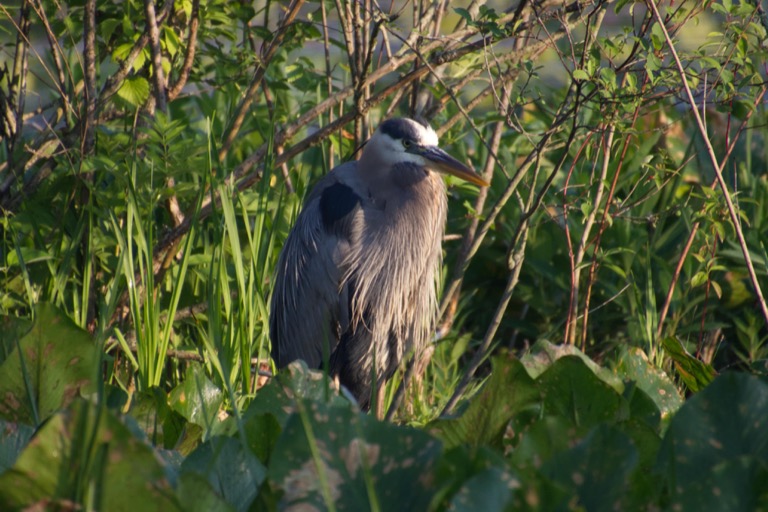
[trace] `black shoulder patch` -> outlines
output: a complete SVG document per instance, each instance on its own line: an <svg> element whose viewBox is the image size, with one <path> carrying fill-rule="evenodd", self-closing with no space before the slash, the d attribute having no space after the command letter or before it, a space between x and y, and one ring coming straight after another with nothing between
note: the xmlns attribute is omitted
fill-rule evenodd
<svg viewBox="0 0 768 512"><path fill-rule="evenodd" d="M407 139L412 140L416 139L418 134L411 123L404 119L398 118L385 120L380 126L379 130L396 140L402 140Z"/></svg>
<svg viewBox="0 0 768 512"><path fill-rule="evenodd" d="M361 198L348 186L341 183L335 183L324 190L321 195L319 203L323 224L326 230L332 230L335 224L354 210L356 206L361 203Z"/></svg>

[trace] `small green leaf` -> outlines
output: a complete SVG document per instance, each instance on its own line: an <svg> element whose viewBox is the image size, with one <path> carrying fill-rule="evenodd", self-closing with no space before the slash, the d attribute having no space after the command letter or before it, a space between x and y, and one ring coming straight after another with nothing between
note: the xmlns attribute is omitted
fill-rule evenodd
<svg viewBox="0 0 768 512"><path fill-rule="evenodd" d="M574 80L589 80L589 76L585 70L581 69L575 69L572 74Z"/></svg>
<svg viewBox="0 0 768 512"><path fill-rule="evenodd" d="M716 373L712 366L696 359L693 355L689 354L677 339L669 337L662 340L662 346L666 352L673 361L676 369L683 381L690 390L694 392L699 391L708 385L714 378Z"/></svg>
<svg viewBox="0 0 768 512"><path fill-rule="evenodd" d="M704 271L698 271L691 279L691 287L697 287L702 285L706 283L708 279L708 273Z"/></svg>
<svg viewBox="0 0 768 512"><path fill-rule="evenodd" d="M122 99L132 107L137 108L144 104L149 97L150 91L150 87L148 81L142 77L129 77L123 81L123 82L117 93L118 97Z"/></svg>

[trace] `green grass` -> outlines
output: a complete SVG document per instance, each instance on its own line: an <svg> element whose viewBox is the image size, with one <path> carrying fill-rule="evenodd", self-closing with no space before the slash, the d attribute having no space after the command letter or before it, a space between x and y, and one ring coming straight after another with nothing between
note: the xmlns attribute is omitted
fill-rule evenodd
<svg viewBox="0 0 768 512"><path fill-rule="evenodd" d="M27 72L25 113L17 133L5 122L0 171L0 474L0 508L13 510L45 505L53 509L272 510L301 504L322 509L391 509L394 495L418 510L559 510L571 505L594 509L725 509L766 509L765 431L768 328L706 147L710 142L722 167L760 286L768 285L768 143L764 44L767 25L750 4L677 2L664 7L674 38L713 27L703 39L666 41L658 25L634 3L586 4L577 18L553 4L523 20L487 6L474 13L444 8L437 23L393 57L400 37L411 32L410 6L354 25L327 2L298 10L295 23L280 25L292 6L222 2L181 3L161 22L159 47L168 89L188 71L186 87L162 109L158 105L151 45L144 46L115 93L101 96L147 28L143 4L98 2L95 95L89 97L83 63L84 7L43 2L30 13L32 49L46 47L50 30L57 43L17 67L15 45L0 46L9 70L0 80L0 97L19 101L12 77ZM483 203L478 188L449 179L449 209L441 294L460 277L462 284L428 367L389 423L359 413L322 374L294 365L261 387L258 370L270 369L268 319L275 262L308 190L334 164L350 159L370 128L386 115L408 115L418 103L450 152L480 170L494 153L493 178ZM323 15L332 27L348 28L378 43L370 58L339 32L322 30ZM672 59L673 49L682 57L699 105L688 104ZM483 237L463 272L459 254L473 220ZM15 39L20 10L0 9L2 28ZM384 404L389 408L402 381L400 372L387 385ZM706 140L692 119L693 107L706 116ZM183 69L189 44L197 49L191 68ZM97 110L93 126L83 124L89 105ZM190 44L191 20L198 16L200 31ZM260 80L247 108L243 106L253 80ZM446 58L439 81L429 77ZM456 408L445 409L458 389ZM512 282L509 304L502 290Z"/></svg>

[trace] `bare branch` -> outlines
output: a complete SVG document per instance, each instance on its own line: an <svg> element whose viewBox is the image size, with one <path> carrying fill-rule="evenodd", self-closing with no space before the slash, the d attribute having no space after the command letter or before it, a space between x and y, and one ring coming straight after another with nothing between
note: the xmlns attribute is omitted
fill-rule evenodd
<svg viewBox="0 0 768 512"><path fill-rule="evenodd" d="M294 20L305 0L293 0L274 35L272 40L267 48L261 52L260 60L256 67L250 84L237 108L235 117L229 127L225 135L224 140L219 151L219 160L223 161L236 137L255 98L256 92L260 86L267 68L270 62L279 48L286 34L286 29Z"/></svg>
<svg viewBox="0 0 768 512"><path fill-rule="evenodd" d="M6 95L0 88L0 114L2 118L0 124L0 137L6 140L9 161L9 167L12 171L15 146L22 129L24 108L26 99L26 94L28 67L28 60L30 21L30 0L24 0L19 11L19 18L16 28L16 45L13 63L13 68L8 79L8 91ZM0 71L0 78L8 74L7 68Z"/></svg>
<svg viewBox="0 0 768 512"><path fill-rule="evenodd" d="M705 126L696 106L696 102L689 85L684 68L662 19L657 6L653 0L648 0L646 3L653 12L654 17L663 33L668 47L677 67L682 84L698 128L703 140L712 164L726 204L730 218L735 230L739 245L742 251L749 276L765 321L768 327L768 309L749 251L742 229L740 219L729 193L727 185L722 174L723 164L719 163Z"/></svg>
<svg viewBox="0 0 768 512"><path fill-rule="evenodd" d="M146 23L146 32L149 36L150 51L153 67L153 74L154 104L150 103L149 110L152 115L154 105L162 111L166 111L166 84L162 62L162 56L158 23L155 11L154 0L144 0Z"/></svg>
<svg viewBox="0 0 768 512"><path fill-rule="evenodd" d="M169 89L168 94L168 100L172 101L177 98L186 84L190 72L193 65L196 51L197 41L197 36L199 24L199 10L200 0L193 0L191 14L189 22L187 42L185 53L185 58L177 80Z"/></svg>
<svg viewBox="0 0 768 512"><path fill-rule="evenodd" d="M84 33L83 31L84 47L84 52L83 56L84 62L85 96L86 112L85 121L83 127L83 146L81 150L83 154L87 154L91 152L95 143L96 107L96 56L95 41L96 19L96 0L87 0L85 6Z"/></svg>

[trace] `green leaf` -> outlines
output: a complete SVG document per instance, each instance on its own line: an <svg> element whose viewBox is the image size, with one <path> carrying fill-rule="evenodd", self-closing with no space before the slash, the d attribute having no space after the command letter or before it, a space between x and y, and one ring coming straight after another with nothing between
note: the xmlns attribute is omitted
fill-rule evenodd
<svg viewBox="0 0 768 512"><path fill-rule="evenodd" d="M623 348L616 367L616 371L619 376L633 381L652 399L660 411L662 420L669 420L682 404L683 399L674 383L667 374L649 362L646 355L641 349L634 347Z"/></svg>
<svg viewBox="0 0 768 512"><path fill-rule="evenodd" d="M38 425L58 410L66 406L77 396L93 393L99 369L100 353L89 334L78 327L65 315L53 306L43 303L36 307L35 320L31 330L18 340L18 345L0 366L0 417L9 421Z"/></svg>
<svg viewBox="0 0 768 512"><path fill-rule="evenodd" d="M669 337L662 340L662 345L665 351L673 361L676 369L682 380L691 391L698 392L709 384L716 377L716 372L712 366L697 359L686 351L681 342L674 338Z"/></svg>
<svg viewBox="0 0 768 512"><path fill-rule="evenodd" d="M330 379L321 371L309 370L304 361L298 360L285 367L258 392L258 396L250 405L244 415L244 420L266 413L273 415L281 426L285 425L288 418L295 409L294 404L296 398L307 398L319 401L328 401L338 406L358 410L353 398L345 398L338 393Z"/></svg>
<svg viewBox="0 0 768 512"><path fill-rule="evenodd" d="M106 409L78 399L69 409L50 418L41 428L10 470L0 475L0 510L15 510L47 503L49 509L75 509L74 504L83 504L82 509L116 511L182 511L171 491L168 475L171 470L164 466L152 448L136 439L128 428Z"/></svg>
<svg viewBox="0 0 768 512"><path fill-rule="evenodd" d="M381 422L346 407L333 406L322 402L302 401L300 410L289 419L273 453L269 470L269 479L275 490L283 493L278 509L297 507L324 509L367 510L396 502L405 504L412 510L425 510L430 501L435 484L434 467L441 450L441 443L423 431Z"/></svg>
<svg viewBox="0 0 768 512"><path fill-rule="evenodd" d="M572 449L556 454L551 460L544 464L541 471L560 485L571 491L571 495L577 499L576 503L570 502L571 506L577 504L589 511L600 511L627 510L625 503L631 475L638 462L637 451L629 438L617 428L609 425L600 425Z"/></svg>
<svg viewBox="0 0 768 512"><path fill-rule="evenodd" d="M570 419L574 426L590 427L605 421L616 421L619 417L619 412L625 404L621 396L608 384L592 372L580 358L573 356L568 356L559 359L545 372L540 376L536 383L540 390L544 399L543 404L544 411L548 414L555 414Z"/></svg>
<svg viewBox="0 0 768 512"><path fill-rule="evenodd" d="M237 439L223 436L217 436L202 444L183 461L180 470L182 474L193 473L205 478L213 490L227 503L233 506L235 510L246 511L256 497L259 487L266 477L266 469L250 450Z"/></svg>
<svg viewBox="0 0 768 512"><path fill-rule="evenodd" d="M700 286L706 283L708 279L708 273L704 271L698 271L691 279L691 287L695 287Z"/></svg>
<svg viewBox="0 0 768 512"><path fill-rule="evenodd" d="M225 399L222 391L207 378L201 365L193 364L189 368L183 381L170 392L169 401L171 408L189 421L202 427L206 432L210 432L221 422L217 417Z"/></svg>
<svg viewBox="0 0 768 512"><path fill-rule="evenodd" d="M118 97L134 108L138 108L146 102L149 97L150 91L150 87L148 81L142 77L130 77L125 79L117 92Z"/></svg>
<svg viewBox="0 0 768 512"><path fill-rule="evenodd" d="M477 394L470 400L467 408L458 418L442 419L437 420L430 425L431 432L444 441L449 448L466 443L472 445L488 444L500 446L502 435L508 423L515 413L540 401L539 392L520 361L507 356L492 358L492 371L490 379Z"/></svg>
<svg viewBox="0 0 768 512"><path fill-rule="evenodd" d="M574 69L572 75L574 80L589 80L590 77L584 69Z"/></svg>
<svg viewBox="0 0 768 512"><path fill-rule="evenodd" d="M623 392L623 383L618 377L608 370L601 367L593 361L585 354L575 347L571 345L556 345L546 340L538 340L531 348L521 359L522 362L531 377L536 378L553 365L557 361L561 358L569 356L578 358L602 380L619 392Z"/></svg>
<svg viewBox="0 0 768 512"><path fill-rule="evenodd" d="M765 484L768 479L768 383L766 379L739 373L727 373L718 377L705 389L688 400L672 420L658 455L659 469L666 475L667 487L671 493L670 509L709 511L732 510L760 510L768 503L768 488Z"/></svg>
<svg viewBox="0 0 768 512"><path fill-rule="evenodd" d="M462 8L453 8L454 12L463 18L468 24L472 22L473 22L471 15L466 9Z"/></svg>

